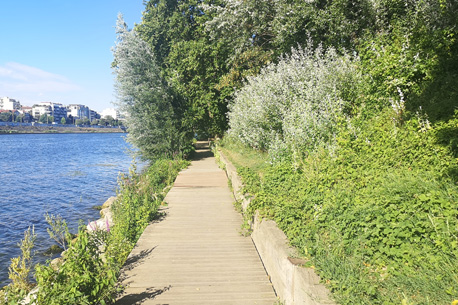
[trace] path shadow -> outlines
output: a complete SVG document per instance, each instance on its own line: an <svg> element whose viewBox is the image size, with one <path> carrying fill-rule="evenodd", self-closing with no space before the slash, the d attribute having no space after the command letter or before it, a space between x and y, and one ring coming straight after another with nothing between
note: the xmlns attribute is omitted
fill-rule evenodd
<svg viewBox="0 0 458 305"><path fill-rule="evenodd" d="M133 269L139 265L144 261L145 261L147 257L151 254L156 247L153 247L153 248L146 250L141 251L140 253L135 255L131 256L128 257L122 269L122 271L124 271L128 271ZM122 273L120 277L120 281L125 279L123 272Z"/></svg>
<svg viewBox="0 0 458 305"><path fill-rule="evenodd" d="M168 215L167 212L169 208L168 206L160 206L156 214L152 220L151 220L149 224L156 224L161 222L166 219L167 215Z"/></svg>
<svg viewBox="0 0 458 305"><path fill-rule="evenodd" d="M212 157L214 156L211 150L205 149L201 149L203 150L197 150L193 152L190 159L194 161L197 161L202 160L207 158Z"/></svg>
<svg viewBox="0 0 458 305"><path fill-rule="evenodd" d="M140 293L134 294L128 294L124 296L115 302L115 305L126 305L141 304L160 295L171 288L171 286L168 286L161 289L147 288L146 291Z"/></svg>

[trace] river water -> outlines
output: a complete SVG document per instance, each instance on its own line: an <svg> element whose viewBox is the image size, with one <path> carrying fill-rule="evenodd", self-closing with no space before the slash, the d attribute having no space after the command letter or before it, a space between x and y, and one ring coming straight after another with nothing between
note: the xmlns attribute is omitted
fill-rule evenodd
<svg viewBox="0 0 458 305"><path fill-rule="evenodd" d="M124 140L124 134L116 133L96 133L94 134L34 134L0 135L0 287L5 285L8 278L8 268L11 258L20 255L18 243L23 237L24 232L29 227L34 226L37 237L35 249L36 253L35 261L44 262L48 258L42 253L53 244L46 231L45 213L60 215L67 220L71 231L76 233L79 221L87 222L99 218L99 212L91 207L102 204L109 197L115 195L119 172L127 172L132 162L130 147Z"/></svg>

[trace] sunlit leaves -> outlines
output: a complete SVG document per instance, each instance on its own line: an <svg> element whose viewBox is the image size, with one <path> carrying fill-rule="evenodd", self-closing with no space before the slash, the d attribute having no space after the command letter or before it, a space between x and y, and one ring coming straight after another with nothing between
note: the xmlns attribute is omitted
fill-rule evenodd
<svg viewBox="0 0 458 305"><path fill-rule="evenodd" d="M118 106L126 113L127 125L129 129L128 139L139 148L144 158L155 159L162 155L173 153L177 146L178 138L174 113L172 106L172 97L163 81L152 50L148 44L140 38L136 31L128 29L121 16L119 16L116 29L117 35L117 43L113 50L114 58L113 69L116 76L116 89L118 97Z"/></svg>
<svg viewBox="0 0 458 305"><path fill-rule="evenodd" d="M230 134L235 136L245 143L255 148L267 150L271 150L282 143L294 151L309 151L318 146L326 145L332 140L338 119L344 115L344 109L351 101L351 88L355 88L361 79L350 56L339 56L333 48L326 51L320 48L313 50L309 47L302 49L293 49L291 55L282 57L278 64L272 64L263 69L257 77L251 77L243 88L235 94L235 100L230 106Z"/></svg>

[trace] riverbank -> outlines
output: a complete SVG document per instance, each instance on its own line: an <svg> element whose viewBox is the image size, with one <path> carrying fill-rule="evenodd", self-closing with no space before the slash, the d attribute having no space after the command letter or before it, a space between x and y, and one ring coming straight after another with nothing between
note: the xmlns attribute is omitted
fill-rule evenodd
<svg viewBox="0 0 458 305"><path fill-rule="evenodd" d="M35 278L37 286L33 293L33 304L111 304L115 296L119 291L117 283L120 270L144 228L154 219L158 216L158 209L179 171L188 165L188 161L178 160L159 160L154 163L142 174L131 172L129 176L123 176L119 181L119 190L116 201L112 198L105 202L105 206L111 205L110 209L102 212L103 216L102 220L91 222L87 228L80 227L77 238L69 244L68 248L61 259L55 261L54 265L40 265L36 267ZM12 301L23 300L23 296L29 292L30 288L23 288L14 282L0 292L0 304L8 304L3 300ZM112 222L111 226L105 211L112 211Z"/></svg>
<svg viewBox="0 0 458 305"><path fill-rule="evenodd" d="M82 127L78 127L38 126L0 126L0 134L36 134L59 133L125 133L126 131L120 128L102 128Z"/></svg>
<svg viewBox="0 0 458 305"><path fill-rule="evenodd" d="M35 248L35 260L44 264L49 257L43 254L52 245L46 229L47 225L44 215L48 212L58 214L68 222L72 233L76 233L80 218L85 222L99 217L99 212L92 209L93 205L102 205L107 198L116 194L118 173L128 173L132 163L131 147L125 140L125 133L78 133L70 134L45 133L41 134L11 134L0 137L1 172L0 201L2 208L0 212L0 287L8 282L8 268L11 258L17 257L21 252L16 243L23 238L24 232L30 226L35 225L35 232L38 236ZM143 163L139 162L138 167L144 167Z"/></svg>

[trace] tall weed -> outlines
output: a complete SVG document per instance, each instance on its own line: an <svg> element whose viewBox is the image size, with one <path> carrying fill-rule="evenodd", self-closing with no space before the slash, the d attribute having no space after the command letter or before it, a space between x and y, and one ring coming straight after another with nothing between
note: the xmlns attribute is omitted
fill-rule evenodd
<svg viewBox="0 0 458 305"><path fill-rule="evenodd" d="M52 266L38 265L36 268L36 278L39 288L34 298L35 304L47 304L51 305L72 304L104 304L114 300L115 292L115 285L117 281L117 276L120 266L106 260L102 254L106 251L108 232L101 231L91 234L86 231L84 226L81 226L76 240L63 255L63 262L56 267Z"/></svg>
<svg viewBox="0 0 458 305"><path fill-rule="evenodd" d="M11 284L0 290L0 304L15 304L23 298L33 287L31 280L32 263L33 253L32 251L36 240L36 235L33 226L24 232L24 238L18 245L21 251L21 256L11 259L11 264L9 268L9 279L11 280Z"/></svg>

